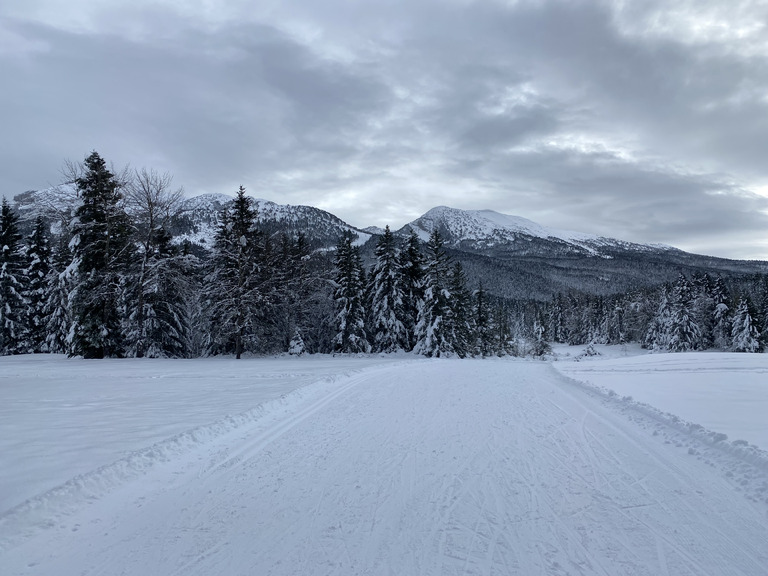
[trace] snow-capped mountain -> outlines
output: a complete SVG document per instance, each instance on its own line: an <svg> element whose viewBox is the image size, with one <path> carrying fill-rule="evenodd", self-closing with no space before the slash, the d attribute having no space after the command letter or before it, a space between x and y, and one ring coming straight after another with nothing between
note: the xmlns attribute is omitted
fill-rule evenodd
<svg viewBox="0 0 768 576"><path fill-rule="evenodd" d="M401 235L415 231L424 241L435 228L440 230L453 257L462 263L472 284L476 285L481 281L490 293L505 297L546 299L557 293L576 290L599 294L615 293L671 281L682 271L689 273L696 271L735 276L768 272L768 263L737 261L690 254L668 246L635 243L583 233L547 228L522 217L502 214L491 210L461 210L442 206L434 208L396 232ZM357 229L330 213L314 207L283 205L259 198L253 202L262 229L274 235L303 233L313 249L332 249L344 233L353 232L362 248L364 260L370 265L373 257L374 238L384 232L377 228ZM203 254L212 247L221 212L233 198L223 194L205 194L184 200L171 228L176 242L190 241ZM61 223L68 221L79 201L73 186L60 186L21 194L13 198L23 226L29 232L37 214L50 220L52 232L58 233Z"/></svg>
<svg viewBox="0 0 768 576"><path fill-rule="evenodd" d="M342 233L350 232L357 237L356 244L363 244L371 238L372 234L353 227L332 214L314 207L285 205L262 199L254 199L253 204L259 222L265 230L271 233L285 233L293 235L303 231L310 246L317 248L334 247ZM177 215L172 219L171 230L176 242L188 241L206 249L210 249L220 220L221 211L233 200L232 196L216 193L208 193L183 200ZM55 187L18 194L14 198L14 205L25 228L29 230L37 215L42 216L52 223L52 232L58 233L60 222L69 220L80 202L74 185L61 185Z"/></svg>
<svg viewBox="0 0 768 576"><path fill-rule="evenodd" d="M462 263L469 278L482 283L489 292L505 297L546 299L557 293L574 290L600 294L621 292L673 281L682 270L688 273L695 271L729 275L742 275L757 272L768 272L768 263L737 261L691 254L666 245L634 243L590 234L549 228L522 217L502 214L491 210L462 210L441 206L432 209L399 230L398 234L409 234L412 230L425 241L434 229L438 229L453 257Z"/></svg>
<svg viewBox="0 0 768 576"><path fill-rule="evenodd" d="M425 241L434 229L438 229L448 243L458 249L477 251L499 251L503 253L531 254L548 253L568 253L574 255L611 257L614 250L649 252L676 250L668 246L633 243L584 233L548 228L522 217L504 214L490 210L463 210L441 206L432 209L419 218L406 225L400 232L414 231Z"/></svg>
<svg viewBox="0 0 768 576"><path fill-rule="evenodd" d="M330 213L314 207L299 205L281 205L271 201L262 199L254 199L253 206L257 215L257 220L268 233L286 233L292 236L300 232L304 233L310 246L317 248L329 248L335 246L339 237L348 232L357 236L356 243L361 244L371 238L371 234L355 228ZM203 194L183 201L179 215L174 219L173 233L177 241L188 241L206 248L211 248L220 219L220 213L233 198L223 194Z"/></svg>

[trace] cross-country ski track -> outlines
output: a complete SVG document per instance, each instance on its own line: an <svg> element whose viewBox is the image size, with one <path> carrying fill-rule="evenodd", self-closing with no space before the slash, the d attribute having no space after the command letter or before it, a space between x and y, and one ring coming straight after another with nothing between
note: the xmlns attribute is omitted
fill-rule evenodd
<svg viewBox="0 0 768 576"><path fill-rule="evenodd" d="M310 385L258 417L161 460L134 476L78 500L67 489L17 507L0 517L0 572L5 575L403 575L598 575L605 576L768 575L768 516L766 470L760 463L749 463L613 399L593 392L559 374L548 363L505 360L408 360L364 368L341 378Z"/></svg>

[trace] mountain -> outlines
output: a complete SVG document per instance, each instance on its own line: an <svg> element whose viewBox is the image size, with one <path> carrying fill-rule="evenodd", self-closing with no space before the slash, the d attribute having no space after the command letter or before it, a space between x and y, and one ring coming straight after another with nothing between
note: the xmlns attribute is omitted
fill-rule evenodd
<svg viewBox="0 0 768 576"><path fill-rule="evenodd" d="M509 298L545 300L558 293L576 290L596 294L617 293L673 281L679 273L704 272L732 277L768 272L768 262L731 260L691 254L669 246L635 243L584 233L547 228L522 217L502 214L491 210L461 210L442 206L434 208L396 232L401 236L414 231L425 241L433 229L438 229L446 240L448 252L463 265L473 288L481 282L490 293ZM383 232L378 228L357 229L330 213L313 207L284 205L257 198L254 202L261 228L273 235L304 233L310 246L317 250L333 249L342 233L353 233L368 265L372 263L376 237ZM176 242L189 241L201 256L212 247L220 213L233 198L223 194L205 194L183 200L178 215L173 219L171 229ZM77 206L76 190L71 186L60 186L44 190L23 192L13 199L27 232L38 214L48 218L55 233Z"/></svg>
<svg viewBox="0 0 768 576"><path fill-rule="evenodd" d="M253 204L261 227L269 233L294 235L303 231L309 245L315 249L333 248L342 234L351 233L357 238L355 243L360 245L370 240L372 234L351 226L332 214L311 206L282 205L263 199L254 199ZM219 217L221 212L234 198L224 194L211 193L184 199L171 223L171 232L177 242L188 241L202 249L210 249L213 245L214 236L220 221ZM68 221L79 203L76 188L72 185L62 185L41 190L25 192L14 196L14 206L20 217L25 233L31 229L35 219L39 214L51 222L52 232L58 233L61 221Z"/></svg>
<svg viewBox="0 0 768 576"><path fill-rule="evenodd" d="M690 254L672 247L658 244L639 244L590 234L547 228L522 217L503 214L489 210L461 210L442 206L434 208L399 230L398 234L408 234L412 230L425 240L435 228L440 231L452 256L461 262L469 278L482 281L489 292L505 297L546 299L559 292L577 290L598 294L617 293L673 281L679 273L703 272L733 276L768 272L768 262L740 261Z"/></svg>
<svg viewBox="0 0 768 576"><path fill-rule="evenodd" d="M261 228L269 234L287 234L292 237L300 232L304 233L308 243L313 249L326 249L335 247L339 237L346 233L351 233L357 237L356 244L362 244L369 240L373 234L356 229L330 213L314 207L299 205L282 205L263 199L254 199L253 203ZM222 194L205 194L183 200L179 213L173 220L172 232L177 241L187 240L204 248L210 248L213 244L215 233L220 221L219 214L233 198Z"/></svg>
<svg viewBox="0 0 768 576"><path fill-rule="evenodd" d="M571 254L575 256L594 256L611 257L615 249L640 252L655 252L676 250L670 246L638 244L584 233L560 230L545 227L523 217L508 215L490 210L462 210L439 205L405 226L400 232L414 231L425 241L436 227L446 241L463 250L525 256L536 254Z"/></svg>

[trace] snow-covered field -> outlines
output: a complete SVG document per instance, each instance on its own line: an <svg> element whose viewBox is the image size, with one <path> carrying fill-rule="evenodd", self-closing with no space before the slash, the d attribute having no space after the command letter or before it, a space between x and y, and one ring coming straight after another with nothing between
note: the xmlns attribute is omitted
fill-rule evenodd
<svg viewBox="0 0 768 576"><path fill-rule="evenodd" d="M577 362L559 361L554 364L563 374L633 399L713 431L726 434L731 441L746 441L768 451L768 354L708 353L649 354L630 355L639 351L635 348L629 350L630 356L621 357L621 347L602 347L597 348L604 356L582 358Z"/></svg>
<svg viewBox="0 0 768 576"><path fill-rule="evenodd" d="M768 466L758 452L742 453L626 399L581 385L557 372L550 363L513 360L458 361L409 358L327 358L167 361L81 361L55 357L0 357L0 573L11 575L123 574L246 575L339 574L768 575ZM624 376L651 373L662 355L635 360L603 360L606 372ZM708 372L676 371L692 388ZM574 371L601 361L581 362Z"/></svg>

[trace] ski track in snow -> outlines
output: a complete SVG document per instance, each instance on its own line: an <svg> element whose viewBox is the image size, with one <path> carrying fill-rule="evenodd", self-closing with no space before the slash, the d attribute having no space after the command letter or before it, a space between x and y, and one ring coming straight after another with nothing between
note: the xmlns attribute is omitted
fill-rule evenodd
<svg viewBox="0 0 768 576"><path fill-rule="evenodd" d="M434 575L519 574L629 576L768 575L768 508L758 486L768 488L765 471L612 399L575 385L547 364L507 360L466 361L422 360L368 368L291 396L292 400L170 459L68 510L54 508L46 526L24 526L25 514L0 518L0 564L3 575L220 574ZM739 483L746 475L757 489L749 492ZM738 468L739 479L726 473Z"/></svg>

